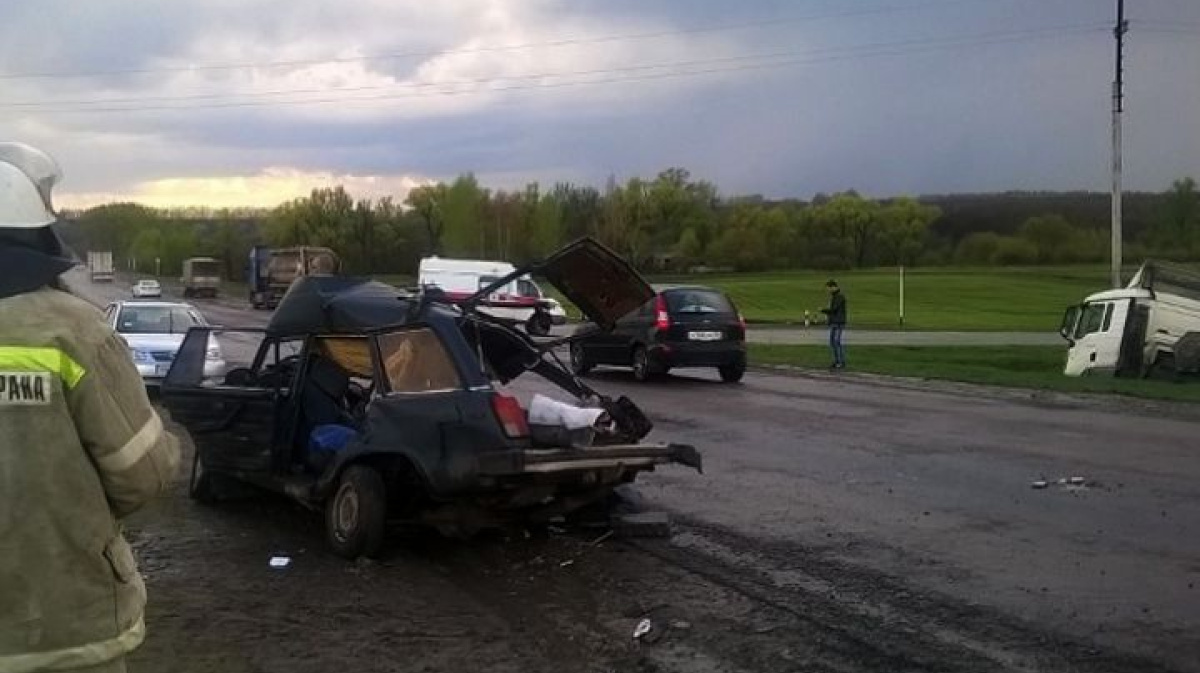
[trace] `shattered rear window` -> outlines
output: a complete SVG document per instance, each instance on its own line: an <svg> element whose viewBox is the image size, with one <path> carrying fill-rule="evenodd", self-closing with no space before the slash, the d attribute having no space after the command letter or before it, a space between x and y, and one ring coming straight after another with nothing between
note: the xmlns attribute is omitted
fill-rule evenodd
<svg viewBox="0 0 1200 673"><path fill-rule="evenodd" d="M454 364L441 341L432 330L426 328L398 332L379 336L378 340L383 368L391 392L402 393L415 393L454 390L461 387L462 383Z"/></svg>

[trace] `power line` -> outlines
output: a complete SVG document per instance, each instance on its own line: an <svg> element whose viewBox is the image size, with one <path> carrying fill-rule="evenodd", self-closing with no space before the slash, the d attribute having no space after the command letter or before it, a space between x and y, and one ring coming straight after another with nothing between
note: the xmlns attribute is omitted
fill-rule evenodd
<svg viewBox="0 0 1200 673"><path fill-rule="evenodd" d="M849 58L911 53L957 47L1057 37L1073 33L1097 32L1106 28L1103 24L1076 24L1016 31L1002 31L939 39L926 38L807 50L744 55L600 69L538 73L442 82L416 82L327 89L285 89L261 92L200 94L195 95L15 102L0 105L0 109L25 109L37 112L54 112L63 106L87 106L87 110L61 110L82 112L154 109L184 109L299 104L313 102L309 100L265 101L261 98L312 94L351 93L459 87L569 77L585 77L601 75L633 74L648 71L747 63L758 69ZM424 95L440 95L494 91L493 87L454 91L430 91ZM175 106L144 106L153 103L181 103L211 100L184 108ZM337 100L376 100L396 95L346 97ZM669 74L688 77L693 71L686 70ZM812 58L831 55L831 59Z"/></svg>
<svg viewBox="0 0 1200 673"><path fill-rule="evenodd" d="M884 43L841 49L844 53L815 57L811 51L806 57L779 59L780 55L771 56L771 61L661 72L560 82L538 82L495 87L400 93L386 93L368 96L321 98L275 101L232 101L205 103L193 105L163 105L46 109L35 110L38 114L115 113L209 109L249 108L253 107L318 105L505 92L521 90L548 89L621 83L631 83L733 72L762 70L830 62L903 55L951 48L1022 42L1073 35L1095 34L1108 29L1094 24L1010 33L1000 33L949 40L910 41L903 43ZM710 64L720 59L706 61L680 62L672 65L640 66L624 70L608 69L568 73L529 75L470 81L465 83L493 83L513 80L558 77L599 75L652 68L687 67ZM437 83L430 86L456 86L460 83Z"/></svg>
<svg viewBox="0 0 1200 673"><path fill-rule="evenodd" d="M919 4L871 8L776 18L729 24L718 24L671 30L602 36L591 38L568 38L546 41L458 49L394 52L361 56L267 61L254 61L146 68L0 73L0 80L65 79L126 75L162 74L293 67L388 60L515 51L545 47L551 48L659 38L665 37L769 27L830 19L887 14L914 11L943 6L985 4L992 0L935 0Z"/></svg>

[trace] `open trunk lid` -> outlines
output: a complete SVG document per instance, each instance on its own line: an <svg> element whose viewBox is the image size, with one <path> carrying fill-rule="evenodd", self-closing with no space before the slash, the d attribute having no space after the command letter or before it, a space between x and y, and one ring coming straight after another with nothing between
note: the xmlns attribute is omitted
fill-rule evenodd
<svg viewBox="0 0 1200 673"><path fill-rule="evenodd" d="M497 280L460 304L470 307L479 303L496 289L530 273L541 275L582 311L586 318L603 330L611 330L619 320L652 299L655 293L648 282L626 261L594 239L586 237L564 247L544 261L525 266Z"/></svg>

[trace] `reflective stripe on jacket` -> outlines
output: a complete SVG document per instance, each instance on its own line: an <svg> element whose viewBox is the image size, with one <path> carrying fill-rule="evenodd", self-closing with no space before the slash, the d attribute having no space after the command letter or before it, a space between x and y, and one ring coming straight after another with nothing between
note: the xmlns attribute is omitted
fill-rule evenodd
<svg viewBox="0 0 1200 673"><path fill-rule="evenodd" d="M130 547L123 537L117 519L138 509L170 484L179 461L178 445L151 406L124 342L105 324L98 309L63 291L43 289L0 299L0 672L9 673L62 670L101 664L137 648L144 637L145 589Z"/></svg>

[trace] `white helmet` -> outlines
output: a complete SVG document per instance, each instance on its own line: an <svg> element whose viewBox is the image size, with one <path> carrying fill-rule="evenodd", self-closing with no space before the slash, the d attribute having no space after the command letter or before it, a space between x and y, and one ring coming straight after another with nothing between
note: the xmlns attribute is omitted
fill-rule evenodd
<svg viewBox="0 0 1200 673"><path fill-rule="evenodd" d="M61 170L53 158L40 150L22 143L0 142L0 229L11 228L22 229L39 228L56 222L51 200L51 192L54 185L61 177Z"/></svg>

